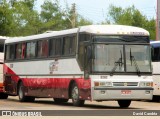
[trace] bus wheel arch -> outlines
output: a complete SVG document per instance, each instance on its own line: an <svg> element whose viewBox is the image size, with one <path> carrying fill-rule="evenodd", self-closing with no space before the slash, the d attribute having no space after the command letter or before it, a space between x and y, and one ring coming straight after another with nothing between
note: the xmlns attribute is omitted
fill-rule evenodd
<svg viewBox="0 0 160 119"><path fill-rule="evenodd" d="M20 83L23 83L22 80L19 80L17 84L17 95L19 95L19 89Z"/></svg>
<svg viewBox="0 0 160 119"><path fill-rule="evenodd" d="M79 99L79 89L77 83L74 81L70 83L73 85L71 85L69 89L70 89L70 96L72 100L73 105L76 106L83 106L85 101L86 100L83 100Z"/></svg>
<svg viewBox="0 0 160 119"><path fill-rule="evenodd" d="M25 97L24 86L23 81L20 80L18 83L17 88L17 93L19 97L19 101L21 102L25 102L27 99L26 95Z"/></svg>
<svg viewBox="0 0 160 119"><path fill-rule="evenodd" d="M72 85L75 83L76 83L76 81L72 79L69 84L69 86L68 90L69 88L68 93L68 97L71 98Z"/></svg>
<svg viewBox="0 0 160 119"><path fill-rule="evenodd" d="M33 102L35 99L35 97L27 96L25 96L25 93L24 88L25 88L24 84L22 80L19 80L17 87L17 93L19 97L19 101L22 102Z"/></svg>

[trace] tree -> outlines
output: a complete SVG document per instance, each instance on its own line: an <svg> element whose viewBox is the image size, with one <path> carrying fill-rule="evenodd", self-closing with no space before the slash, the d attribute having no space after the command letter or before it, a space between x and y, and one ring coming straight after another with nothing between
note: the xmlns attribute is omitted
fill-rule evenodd
<svg viewBox="0 0 160 119"><path fill-rule="evenodd" d="M34 9L36 0L0 0L0 35L9 36L22 36L31 35L35 34L42 33L48 30L62 30L76 27L84 25L92 24L92 22L86 19L82 16L77 13L76 8L76 4L74 4L70 7L67 7L63 9L62 8L59 4L59 0L45 0L43 6L42 4L40 14L35 8Z"/></svg>
<svg viewBox="0 0 160 119"><path fill-rule="evenodd" d="M120 7L118 7L111 5L109 9L108 15L109 13L109 19L107 19L109 22L114 24L129 25L134 26L141 27L149 31L150 33L151 39L155 39L156 35L155 30L156 26L155 28L155 23L156 23L154 19L150 19L150 20L144 15L142 15L140 11L134 7L134 6L123 9Z"/></svg>
<svg viewBox="0 0 160 119"><path fill-rule="evenodd" d="M42 23L43 23L41 30L41 32L43 32L47 30L60 30L62 28L62 24L61 23L63 22L62 15L59 4L58 0L54 0L54 2L52 2L48 0L46 0L42 6L41 5L41 9L42 9L40 14Z"/></svg>
<svg viewBox="0 0 160 119"><path fill-rule="evenodd" d="M5 36L11 36L11 35L13 32L11 28L11 26L13 26L15 24L13 19L14 19L12 15L13 13L13 12L10 8L10 6L7 1L8 0L4 0L0 2L0 35Z"/></svg>
<svg viewBox="0 0 160 119"><path fill-rule="evenodd" d="M92 21L85 19L83 16L79 15L78 16L77 28L78 26L91 25L93 24Z"/></svg>
<svg viewBox="0 0 160 119"><path fill-rule="evenodd" d="M38 12L35 10L33 8L34 1L32 0L26 2L25 0L24 1L20 1L15 3L12 9L13 9L14 13L13 15L16 21L18 27L19 27L16 34L19 35L30 35L39 33L39 28L41 25L41 24Z"/></svg>
<svg viewBox="0 0 160 119"><path fill-rule="evenodd" d="M39 19L39 16L37 11L32 8L34 8L34 4L35 0L2 0L0 4L0 35L11 36L22 36L35 34L39 33L39 28L41 23Z"/></svg>
<svg viewBox="0 0 160 119"><path fill-rule="evenodd" d="M54 0L54 3L53 1L51 2L50 0L46 0L42 6L40 7L42 8L40 16L41 16L42 23L43 23L41 31L46 32L44 31L51 30L61 30L66 29L73 28L84 25L92 24L92 22L85 19L80 15L77 13L76 9L76 5L75 3L70 7L69 8L67 3L66 6L63 10L61 7L58 0Z"/></svg>

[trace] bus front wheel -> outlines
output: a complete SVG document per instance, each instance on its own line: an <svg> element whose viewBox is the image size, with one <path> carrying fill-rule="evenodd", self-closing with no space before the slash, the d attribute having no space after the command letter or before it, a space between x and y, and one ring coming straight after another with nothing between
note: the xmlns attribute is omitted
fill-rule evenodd
<svg viewBox="0 0 160 119"><path fill-rule="evenodd" d="M83 106L85 101L86 100L80 100L79 97L79 90L77 85L76 84L75 82L72 86L71 95L72 101L74 106Z"/></svg>
<svg viewBox="0 0 160 119"><path fill-rule="evenodd" d="M118 100L118 103L121 108L126 108L130 106L131 102L131 100Z"/></svg>
<svg viewBox="0 0 160 119"><path fill-rule="evenodd" d="M153 102L159 102L160 100L160 96L156 96L154 95L152 99Z"/></svg>

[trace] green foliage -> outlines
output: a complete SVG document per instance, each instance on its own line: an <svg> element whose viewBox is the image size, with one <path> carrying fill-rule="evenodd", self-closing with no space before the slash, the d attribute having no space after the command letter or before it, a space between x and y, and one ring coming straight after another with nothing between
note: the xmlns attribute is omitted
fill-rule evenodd
<svg viewBox="0 0 160 119"><path fill-rule="evenodd" d="M49 30L61 30L75 27L85 25L91 24L93 23L85 19L81 16L76 13L75 4L74 5L74 6L64 8L67 10L62 10L62 8L59 4L59 0L45 0L43 5L41 7L41 11L38 12L34 7L35 7L35 2L38 0L1 0L0 3L0 35L3 36L24 36L42 33Z"/></svg>
<svg viewBox="0 0 160 119"><path fill-rule="evenodd" d="M0 14L1 12L0 21L1 21L0 26L0 35L11 36L22 36L34 34L38 33L38 29L41 23L39 17L39 15L37 11L33 10L35 0L3 0L0 5Z"/></svg>
<svg viewBox="0 0 160 119"><path fill-rule="evenodd" d="M151 39L155 39L156 35L156 30L155 32L156 28L155 19L147 19L147 17L141 14L139 10L134 7L134 6L123 9L120 7L118 7L111 5L108 13L110 17L109 16L109 20L107 20L107 23L118 24L124 25L128 25L140 27L144 28L150 32Z"/></svg>
<svg viewBox="0 0 160 119"><path fill-rule="evenodd" d="M12 10L9 8L9 4L7 4L6 0L2 0L4 1L1 1L0 6L0 35L9 35L12 33L12 29L9 27L14 25L12 24L14 24L12 20L13 18L12 14Z"/></svg>
<svg viewBox="0 0 160 119"><path fill-rule="evenodd" d="M92 21L90 21L84 18L83 16L79 15L78 14L78 19L77 26L92 25L93 24Z"/></svg>
<svg viewBox="0 0 160 119"><path fill-rule="evenodd" d="M72 28L85 25L89 25L93 24L92 21L86 19L82 16L77 13L76 8L76 4L71 4L73 5L69 8L67 4L65 8L60 7L59 0L44 0L44 4L41 7L41 11L35 10L35 2L38 0L0 0L0 35L3 36L25 36L29 35L42 33L49 30L60 30ZM134 6L123 9L120 7L116 7L112 5L111 4L108 15L108 19L104 22L101 23L104 24L118 24L136 26L144 28L150 32L151 38L151 39L155 39L155 19L147 19L147 17L141 14L139 10L137 10Z"/></svg>
<svg viewBox="0 0 160 119"><path fill-rule="evenodd" d="M52 2L48 0L46 0L42 6L41 5L41 9L42 9L40 14L42 23L41 32L44 32L48 30L58 30L63 29L62 24L63 23L62 14L59 3L57 0L54 0L54 2Z"/></svg>

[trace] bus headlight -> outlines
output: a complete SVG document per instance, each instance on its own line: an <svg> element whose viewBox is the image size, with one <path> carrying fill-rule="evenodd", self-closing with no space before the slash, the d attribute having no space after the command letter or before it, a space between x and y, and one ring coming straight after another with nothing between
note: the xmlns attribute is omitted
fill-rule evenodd
<svg viewBox="0 0 160 119"><path fill-rule="evenodd" d="M94 86L104 86L111 87L112 85L112 83L110 82L94 82Z"/></svg>
<svg viewBox="0 0 160 119"><path fill-rule="evenodd" d="M142 87L152 87L153 86L153 82L140 82L139 86Z"/></svg>

